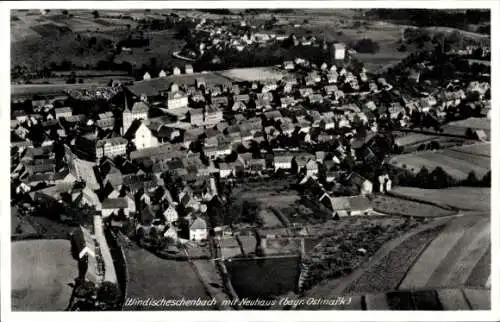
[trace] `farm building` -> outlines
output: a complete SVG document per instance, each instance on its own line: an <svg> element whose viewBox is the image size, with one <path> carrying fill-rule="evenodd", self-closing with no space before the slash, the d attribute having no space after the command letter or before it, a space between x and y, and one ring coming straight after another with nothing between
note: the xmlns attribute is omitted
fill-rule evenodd
<svg viewBox="0 0 500 322"><path fill-rule="evenodd" d="M325 193L324 193L319 200L320 203L332 212L332 217L337 217L354 216L367 214L373 209L370 201L367 197L363 196L343 197L332 197Z"/></svg>

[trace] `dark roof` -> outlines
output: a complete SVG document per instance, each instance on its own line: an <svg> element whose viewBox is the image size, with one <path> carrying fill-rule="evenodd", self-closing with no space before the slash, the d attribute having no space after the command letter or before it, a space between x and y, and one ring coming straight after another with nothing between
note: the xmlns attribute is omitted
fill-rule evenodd
<svg viewBox="0 0 500 322"><path fill-rule="evenodd" d="M139 220L140 224L145 225L143 226L148 226L152 224L154 217L154 215L150 207L146 207L142 209L140 213Z"/></svg>
<svg viewBox="0 0 500 322"><path fill-rule="evenodd" d="M124 198L117 198L113 199L106 199L102 201L102 209L114 209L118 208L120 209L124 209L128 207L128 203L126 199Z"/></svg>

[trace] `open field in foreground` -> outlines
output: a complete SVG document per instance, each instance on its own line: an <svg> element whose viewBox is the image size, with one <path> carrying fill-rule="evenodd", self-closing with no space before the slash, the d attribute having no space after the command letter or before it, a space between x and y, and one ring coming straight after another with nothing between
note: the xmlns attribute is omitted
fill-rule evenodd
<svg viewBox="0 0 500 322"><path fill-rule="evenodd" d="M359 269L339 281L331 281L315 287L306 293L305 297L332 297L350 294L364 296L366 306L361 308L350 307L350 309L399 309L423 306L428 309L488 309L490 305L489 298L488 282L491 273L490 244L489 234L490 230L490 221L488 216L463 216L451 219L437 219L385 244L369 261L361 265Z"/></svg>
<svg viewBox="0 0 500 322"><path fill-rule="evenodd" d="M391 195L406 197L426 202L430 202L441 205L465 210L490 211L491 188L473 187L454 187L443 189L425 189L399 186L391 190Z"/></svg>
<svg viewBox="0 0 500 322"><path fill-rule="evenodd" d="M487 252L490 244L490 220L488 216L482 216L480 217L464 217L455 219L448 226L437 238L433 240L408 272L406 276L399 287L401 289L428 288L436 288L470 286L484 287L490 273L479 267L477 273L475 270L478 263ZM467 285L470 276L474 276L476 285ZM482 276L477 275L479 271Z"/></svg>
<svg viewBox="0 0 500 322"><path fill-rule="evenodd" d="M61 311L65 310L69 302L72 291L72 287L67 284L73 283L78 274L77 263L71 256L70 251L70 242L66 240L31 240L27 241L12 242L12 274L11 278L12 286L12 311Z"/></svg>
<svg viewBox="0 0 500 322"><path fill-rule="evenodd" d="M180 299L184 297L186 299L210 299L202 283L190 263L186 261L179 261L162 259L132 243L128 244L122 243L123 250L124 250L128 276L127 287L127 298L151 299ZM124 306L123 310L129 311L142 310L211 310L215 308L203 306L197 307L175 306L171 307L161 306L152 306L132 305L130 306Z"/></svg>

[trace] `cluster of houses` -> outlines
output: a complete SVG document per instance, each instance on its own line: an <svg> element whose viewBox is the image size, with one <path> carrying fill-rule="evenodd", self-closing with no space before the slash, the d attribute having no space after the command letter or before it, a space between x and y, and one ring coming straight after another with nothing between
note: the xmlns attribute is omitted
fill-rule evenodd
<svg viewBox="0 0 500 322"><path fill-rule="evenodd" d="M472 81L463 88L452 84L438 93L414 98L401 96L389 104L378 102L374 97L383 92L391 92L392 86L383 78L371 79L365 69L355 72L345 67L325 64L317 66L301 58L283 63L285 75L281 80L262 80L251 82L235 82L216 73L194 73L190 65L185 66L183 74L177 67L172 75L160 74L158 78L149 78L126 87L114 97L122 109L121 116L108 111L91 117L73 114L72 107L56 107L48 101L33 101L33 114L13 110L11 125L11 141L12 181L15 192L68 214L69 205L90 206L117 225L129 218L135 218L136 228L148 232L154 227L167 237L200 240L207 239L210 210L224 202L219 192L222 181L243 175L260 175L281 171L293 173L314 193L313 199L337 216L362 214L371 211L367 197L373 190L383 192L390 190L391 182L386 173L382 173L372 182L355 173L341 172L338 166L348 157L370 163L376 156L366 143L378 132L378 121L385 118L406 126L413 111L440 115L456 108L471 92L478 93L481 100L489 89L489 83ZM335 185L357 186L356 193L339 197L332 192ZM312 153L303 150L304 143L316 150ZM41 135L34 140L29 134L36 130ZM185 219L186 225L179 225L180 219ZM345 48L338 46L340 56ZM366 134L358 133L361 126ZM63 153L58 153L58 147L62 147Z"/></svg>

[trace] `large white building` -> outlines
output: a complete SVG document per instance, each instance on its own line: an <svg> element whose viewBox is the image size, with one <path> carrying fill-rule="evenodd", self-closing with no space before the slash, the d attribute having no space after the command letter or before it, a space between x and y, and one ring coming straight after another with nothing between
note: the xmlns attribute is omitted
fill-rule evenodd
<svg viewBox="0 0 500 322"><path fill-rule="evenodd" d="M148 113L149 107L146 103L142 101L134 103L132 110L128 108L127 100L125 100L125 109L123 113L123 123L122 134L126 133L129 128L134 121L134 120L138 120L142 119L144 120L148 119Z"/></svg>
<svg viewBox="0 0 500 322"><path fill-rule="evenodd" d="M127 140L121 137L114 137L116 138L105 139L97 141L96 146L96 158L100 159L105 156L112 158L119 155L126 155Z"/></svg>
<svg viewBox="0 0 500 322"><path fill-rule="evenodd" d="M334 45L333 43L334 55L334 59L337 60L343 60L345 59L346 49L345 44L339 43L335 43Z"/></svg>
<svg viewBox="0 0 500 322"><path fill-rule="evenodd" d="M151 131L142 121L136 120L132 124L128 130L125 134L124 137L133 142L137 150L145 149L147 148L158 147L159 143L158 139L153 135Z"/></svg>
<svg viewBox="0 0 500 322"><path fill-rule="evenodd" d="M167 104L167 108L169 109L173 109L187 107L188 105L188 97L184 92L180 91L175 91L177 92L170 92L168 93Z"/></svg>

